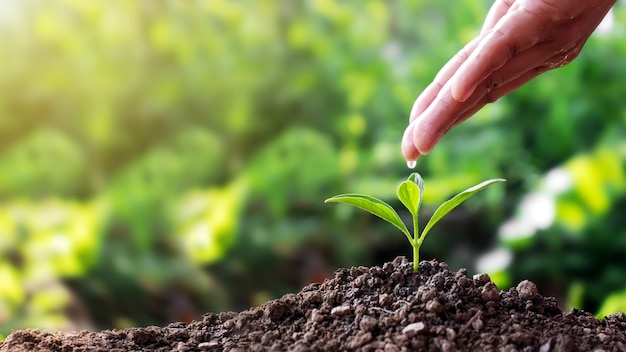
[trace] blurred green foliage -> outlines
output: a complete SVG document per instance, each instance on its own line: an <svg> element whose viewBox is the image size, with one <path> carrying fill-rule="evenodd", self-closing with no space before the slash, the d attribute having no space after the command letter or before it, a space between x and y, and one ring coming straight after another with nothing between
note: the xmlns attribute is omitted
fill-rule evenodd
<svg viewBox="0 0 626 352"><path fill-rule="evenodd" d="M0 79L0 337L14 328L95 329L156 324L196 318L204 312L245 308L325 277L337 266L378 264L397 255L411 255L401 239L369 216L342 207L330 208L321 202L330 195L350 190L390 200L407 171L398 146L413 100L454 53L476 34L491 2L484 0L460 0L451 5L434 1L288 1L128 1L32 0L0 3L1 66ZM596 311L607 294L624 292L626 225L621 215L626 205L624 173L626 106L624 98L626 11L621 3L615 6L613 27L597 32L575 63L544 75L505 99L482 109L476 116L448 134L432 153L417 163L429 186L424 198L424 217L452 194L489 177L508 178L507 186L488 190L440 224L423 250L423 258L436 257L455 266L473 267L483 253L498 247L513 260L485 266L503 283L529 277L565 302ZM526 197L546 193L555 216L512 239L505 225L529 219L522 215ZM542 188L555 169L565 172L568 186L557 192ZM623 307L611 302L602 312Z"/></svg>

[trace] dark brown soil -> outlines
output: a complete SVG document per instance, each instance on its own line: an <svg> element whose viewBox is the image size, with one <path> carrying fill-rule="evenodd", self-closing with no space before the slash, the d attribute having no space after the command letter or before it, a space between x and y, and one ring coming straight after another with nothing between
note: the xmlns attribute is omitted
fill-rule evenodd
<svg viewBox="0 0 626 352"><path fill-rule="evenodd" d="M202 320L188 324L176 323L166 326L95 332L66 333L25 330L13 332L0 347L0 351L307 351L509 351L626 351L626 316L620 313L599 321L591 314L578 310L562 313L553 298L542 297L532 282L524 281L508 291L499 291L485 273L468 279L465 269L451 273L446 264L433 261L422 262L418 273L413 273L412 264L403 257L379 267L363 267L338 270L333 278L322 283L309 285L297 294L289 294L256 308L239 313L206 314Z"/></svg>

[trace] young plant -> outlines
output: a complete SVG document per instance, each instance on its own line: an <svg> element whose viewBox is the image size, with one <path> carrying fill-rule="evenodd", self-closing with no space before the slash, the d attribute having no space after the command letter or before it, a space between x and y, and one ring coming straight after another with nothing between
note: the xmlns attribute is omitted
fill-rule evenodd
<svg viewBox="0 0 626 352"><path fill-rule="evenodd" d="M395 226L403 232L409 241L413 249L413 255L414 271L418 271L419 259L419 250L426 236L433 226L443 217L453 209L467 199L488 186L493 183L505 181L504 179L499 178L487 180L465 190L439 206L420 234L418 223L418 216L422 201L424 189L423 178L417 173L412 173L407 180L401 183L398 188L397 193L399 199L412 215L413 223L413 235L408 229L401 219L396 211L388 204L374 197L361 194L344 194L335 196L325 200L325 203L333 202L350 204L367 211L385 220Z"/></svg>

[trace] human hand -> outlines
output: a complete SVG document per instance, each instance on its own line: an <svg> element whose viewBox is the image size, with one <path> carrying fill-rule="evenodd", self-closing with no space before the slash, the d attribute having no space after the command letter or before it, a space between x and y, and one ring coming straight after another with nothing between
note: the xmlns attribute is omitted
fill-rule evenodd
<svg viewBox="0 0 626 352"><path fill-rule="evenodd" d="M402 140L402 152L406 160L411 161L430 152L439 139L453 127L467 119L488 103L492 102L518 88L541 73L567 64L576 58L586 41L617 0L496 0L489 11L480 34L468 44L441 69L433 81L415 101L410 114L410 121Z"/></svg>

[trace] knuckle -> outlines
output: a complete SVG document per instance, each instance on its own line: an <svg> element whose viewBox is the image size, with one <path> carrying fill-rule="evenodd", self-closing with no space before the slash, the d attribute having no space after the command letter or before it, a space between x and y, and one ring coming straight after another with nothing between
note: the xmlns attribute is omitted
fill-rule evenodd
<svg viewBox="0 0 626 352"><path fill-rule="evenodd" d="M466 48L462 48L456 55L456 58L459 60L466 61L470 54L469 52Z"/></svg>
<svg viewBox="0 0 626 352"><path fill-rule="evenodd" d="M484 99L485 104L488 104L493 103L498 100L499 96L497 96L493 91L489 91L485 94Z"/></svg>
<svg viewBox="0 0 626 352"><path fill-rule="evenodd" d="M502 82L500 78L495 77L495 75L492 75L487 77L484 81L484 86L487 92L489 92L494 89L500 86Z"/></svg>
<svg viewBox="0 0 626 352"><path fill-rule="evenodd" d="M503 0L503 2L506 6L510 8L515 2L515 0Z"/></svg>

